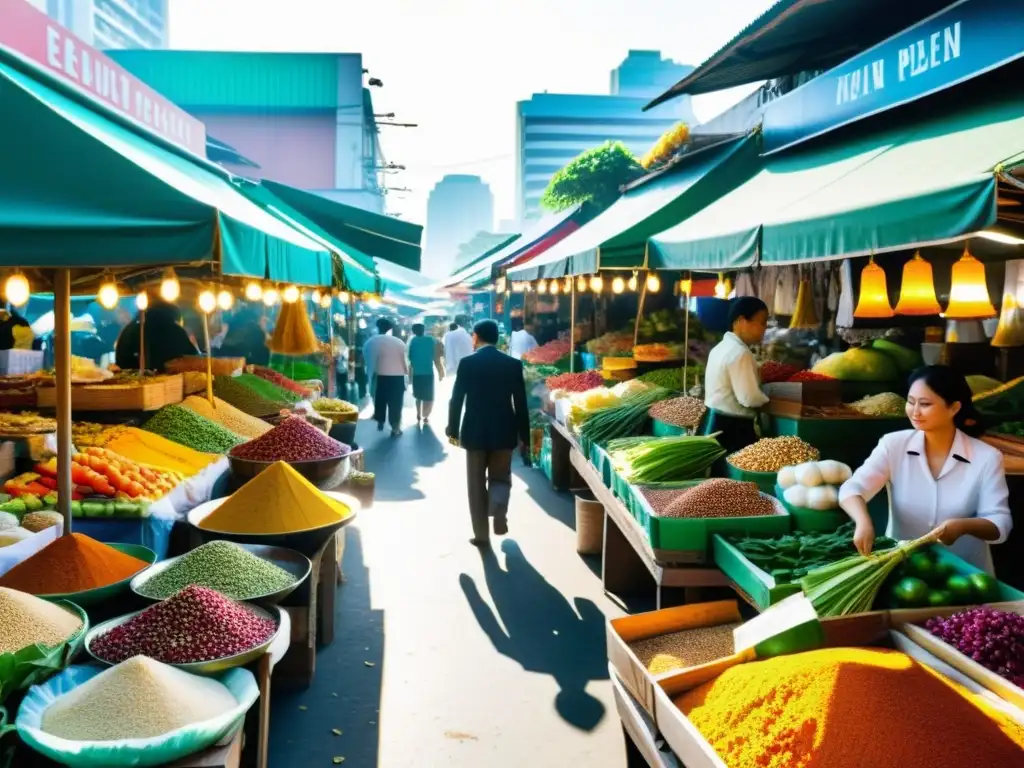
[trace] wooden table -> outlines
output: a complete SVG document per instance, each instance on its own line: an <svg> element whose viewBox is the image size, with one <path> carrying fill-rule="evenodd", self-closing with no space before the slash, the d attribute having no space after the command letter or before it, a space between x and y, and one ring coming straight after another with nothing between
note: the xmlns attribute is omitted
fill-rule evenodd
<svg viewBox="0 0 1024 768"><path fill-rule="evenodd" d="M613 667L609 664L609 671L615 703L622 724L626 746L627 768L640 768L645 765L654 768L685 768L678 758L659 735L653 721L636 700L627 690Z"/></svg>
<svg viewBox="0 0 1024 768"><path fill-rule="evenodd" d="M576 472L571 459L572 450L579 450L579 445L575 437L565 426L549 415L550 431L552 450L552 485L556 490L565 491L581 487L585 483Z"/></svg>

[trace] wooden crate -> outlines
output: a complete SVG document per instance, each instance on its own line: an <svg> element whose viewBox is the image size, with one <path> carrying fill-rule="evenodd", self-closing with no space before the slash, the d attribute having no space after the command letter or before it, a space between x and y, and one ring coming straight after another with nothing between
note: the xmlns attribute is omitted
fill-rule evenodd
<svg viewBox="0 0 1024 768"><path fill-rule="evenodd" d="M183 399L184 383L180 374L159 377L139 383L121 384L77 384L72 386L72 408L77 411L148 411L157 410L168 404L180 403ZM38 408L56 408L56 387L38 387L37 392Z"/></svg>

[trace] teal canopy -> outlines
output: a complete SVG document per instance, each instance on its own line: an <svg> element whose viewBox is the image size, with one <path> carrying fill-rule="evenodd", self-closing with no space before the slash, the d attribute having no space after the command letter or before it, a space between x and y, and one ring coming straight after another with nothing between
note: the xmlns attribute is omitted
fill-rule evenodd
<svg viewBox="0 0 1024 768"><path fill-rule="evenodd" d="M647 249L647 238L691 216L747 179L758 166L757 140L752 136L729 140L685 156L670 168L647 181L627 190L614 204L538 257L508 271L507 275L510 280L530 280L588 273L601 269L631 268L678 269L672 254Z"/></svg>
<svg viewBox="0 0 1024 768"><path fill-rule="evenodd" d="M121 122L92 109L6 63L0 62L0 101L5 119L0 120L0 140L5 148L0 168L0 265L83 268L219 262L223 274L268 277L270 262L322 262L327 250L245 197L230 183L228 174L198 159L193 160L145 138Z"/></svg>

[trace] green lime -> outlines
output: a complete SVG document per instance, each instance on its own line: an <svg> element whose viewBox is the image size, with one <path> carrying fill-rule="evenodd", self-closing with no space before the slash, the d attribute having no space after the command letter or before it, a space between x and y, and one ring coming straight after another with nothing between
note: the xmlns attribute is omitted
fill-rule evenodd
<svg viewBox="0 0 1024 768"><path fill-rule="evenodd" d="M998 601L1000 594L999 582L992 576L986 573L980 572L976 572L971 574L968 578L972 587L975 599L982 602L989 602Z"/></svg>
<svg viewBox="0 0 1024 768"><path fill-rule="evenodd" d="M927 604L931 607L942 607L950 605L953 603L953 595L947 590L937 589L929 591L927 598Z"/></svg>
<svg viewBox="0 0 1024 768"><path fill-rule="evenodd" d="M893 587L892 596L897 604L903 607L919 607L925 605L928 599L929 587L923 580L915 577L907 577L902 579Z"/></svg>
<svg viewBox="0 0 1024 768"><path fill-rule="evenodd" d="M973 600L974 592L971 581L968 577L960 575L954 575L949 578L946 583L946 588L951 594L955 604L968 604Z"/></svg>
<svg viewBox="0 0 1024 768"><path fill-rule="evenodd" d="M944 586L947 580L952 576L957 575L957 573L954 565L947 561L937 561L934 566L934 583L938 586Z"/></svg>
<svg viewBox="0 0 1024 768"><path fill-rule="evenodd" d="M936 564L928 554L922 552L913 554L908 560L906 571L907 575L919 578L927 582L931 583L935 574Z"/></svg>

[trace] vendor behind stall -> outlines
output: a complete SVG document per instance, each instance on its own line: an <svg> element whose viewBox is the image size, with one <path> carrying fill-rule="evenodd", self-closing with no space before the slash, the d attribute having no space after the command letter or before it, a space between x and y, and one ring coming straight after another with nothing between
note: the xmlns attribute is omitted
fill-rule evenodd
<svg viewBox="0 0 1024 768"><path fill-rule="evenodd" d="M972 436L982 434L966 379L949 367L927 366L911 374L906 412L914 428L885 435L863 465L840 487L839 503L856 524L854 542L860 554L870 553L876 535L866 505L882 489L889 486L890 510L887 534L896 539L915 539L937 530L941 540L957 555L991 574L994 570L988 544L1004 542L1012 528L1002 453Z"/></svg>
<svg viewBox="0 0 1024 768"><path fill-rule="evenodd" d="M167 362L179 357L200 354L189 338L188 332L180 325L181 314L177 307L161 299L152 299L145 316L145 365L148 370L164 371ZM122 331L117 341L116 350L116 364L123 369L135 369L139 368L140 334L140 325L138 315Z"/></svg>
<svg viewBox="0 0 1024 768"><path fill-rule="evenodd" d="M734 299L729 311L729 330L709 354L705 374L705 404L708 410L705 434L719 433L716 438L729 455L753 443L758 439L756 429L757 410L768 402L769 398L761 391L757 365L749 346L761 343L767 327L768 309L763 301L755 297L746 296ZM724 457L713 469L713 474L720 476L726 474Z"/></svg>

